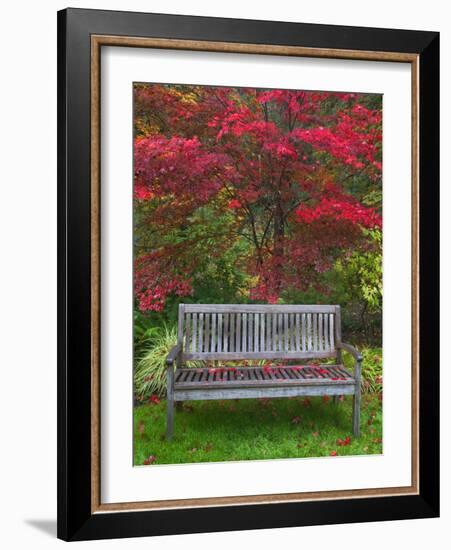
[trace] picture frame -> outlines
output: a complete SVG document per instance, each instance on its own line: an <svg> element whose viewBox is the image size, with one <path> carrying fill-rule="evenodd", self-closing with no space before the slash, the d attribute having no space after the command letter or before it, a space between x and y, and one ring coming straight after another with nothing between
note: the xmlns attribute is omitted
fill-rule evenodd
<svg viewBox="0 0 451 550"><path fill-rule="evenodd" d="M65 540L80 540L251 529L435 517L439 516L439 313L438 276L439 242L438 238L439 164L439 33L431 32L337 26L77 9L58 11L58 537ZM103 504L100 497L100 289L100 217L101 211L100 174L100 51L105 46L215 52L407 63L411 65L412 147L412 479L411 486L298 494L278 494L134 503Z"/></svg>

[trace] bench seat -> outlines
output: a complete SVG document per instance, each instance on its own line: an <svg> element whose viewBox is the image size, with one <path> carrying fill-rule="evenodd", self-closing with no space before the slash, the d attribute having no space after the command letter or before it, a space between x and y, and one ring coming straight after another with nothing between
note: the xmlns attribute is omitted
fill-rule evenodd
<svg viewBox="0 0 451 550"><path fill-rule="evenodd" d="M297 366L253 367L198 368L181 368L176 370L174 385L175 390L181 389L230 387L275 386L293 386L346 384L355 385L355 380L352 374L345 369L343 365L315 365Z"/></svg>
<svg viewBox="0 0 451 550"><path fill-rule="evenodd" d="M175 401L231 399L300 397L352 395L355 393L356 380L341 364L322 366L289 366L269 367L205 368L185 368L177 369L175 379L173 397Z"/></svg>

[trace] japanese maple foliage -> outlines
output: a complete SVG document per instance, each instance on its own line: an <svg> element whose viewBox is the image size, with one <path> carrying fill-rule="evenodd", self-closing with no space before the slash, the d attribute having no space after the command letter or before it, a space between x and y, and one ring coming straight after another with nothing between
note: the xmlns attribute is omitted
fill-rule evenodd
<svg viewBox="0 0 451 550"><path fill-rule="evenodd" d="M136 248L135 295L140 309L161 311L169 294L184 296L192 293L200 256L220 256L239 239L247 244L247 253L236 260L247 272L250 280L249 297L254 300L276 302L287 288L304 289L319 282L322 274L332 266L336 258L366 244L362 228L380 228L381 216L377 208L363 204L361 196L348 187L357 181L368 188L381 187L381 106L376 100L360 94L190 86L135 85L134 191L140 238Z"/></svg>

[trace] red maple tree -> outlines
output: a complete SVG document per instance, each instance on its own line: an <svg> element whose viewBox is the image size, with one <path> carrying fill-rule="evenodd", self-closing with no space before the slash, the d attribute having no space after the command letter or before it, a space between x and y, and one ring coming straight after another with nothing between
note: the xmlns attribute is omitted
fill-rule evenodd
<svg viewBox="0 0 451 550"><path fill-rule="evenodd" d="M321 280L321 274L330 269L338 255L366 245L362 228L381 227L381 217L377 208L365 204L345 187L346 182L356 176L375 186L381 186L381 108L369 108L358 94L283 90L190 86L135 85L134 194L138 212L137 221L151 234L159 233L160 237L137 250L135 270L135 294L140 310L162 310L169 294L185 296L191 293L198 259L195 252L198 239L211 239L208 254L221 256L237 235L248 243L249 253L238 260L251 278L250 299L275 303L286 288L305 289ZM217 216L227 214L228 224L216 239L217 228L184 238L173 238L192 224L197 213L207 206Z"/></svg>

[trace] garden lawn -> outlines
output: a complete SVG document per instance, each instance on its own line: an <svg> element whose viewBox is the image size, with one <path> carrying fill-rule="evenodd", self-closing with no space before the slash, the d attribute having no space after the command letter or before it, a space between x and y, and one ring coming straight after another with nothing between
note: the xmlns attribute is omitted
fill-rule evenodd
<svg viewBox="0 0 451 550"><path fill-rule="evenodd" d="M378 394L363 394L361 412L361 438L353 438L351 426L352 396L348 396L334 404L331 398L320 398L249 399L218 401L196 401L186 402L183 407L175 412L175 424L173 441L169 442L165 440L166 418L166 401L153 398L147 403L136 407L134 413L134 464L169 464L312 457L375 454L382 454L382 402Z"/></svg>

